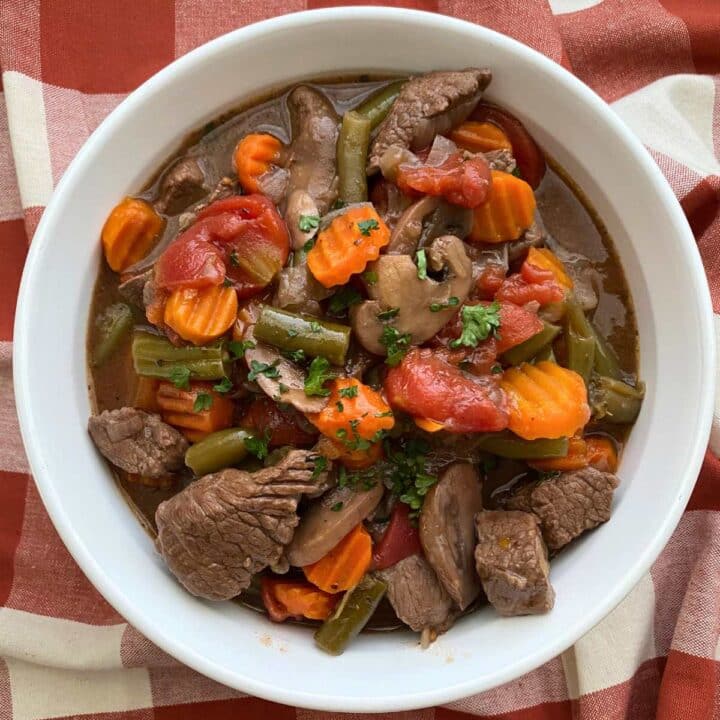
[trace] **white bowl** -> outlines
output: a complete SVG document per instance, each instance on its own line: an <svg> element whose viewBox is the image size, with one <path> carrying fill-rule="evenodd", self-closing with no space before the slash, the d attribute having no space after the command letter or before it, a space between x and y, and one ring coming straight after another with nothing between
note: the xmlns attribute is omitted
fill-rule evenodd
<svg viewBox="0 0 720 720"><path fill-rule="evenodd" d="M561 67L521 44L481 27L434 14L378 8L346 8L289 15L233 32L197 49L154 76L116 109L86 143L62 179L35 235L24 273L15 329L15 386L22 430L32 470L50 516L69 550L97 588L127 620L166 651L206 675L243 691L288 704L338 711L400 710L448 702L516 678L566 649L613 608L647 570L671 534L692 490L708 438L714 383L714 353L709 292L694 240L675 197L652 159L605 103ZM362 635L340 659L318 652L307 629L274 623L235 604L201 602L185 592L169 573L120 494L86 432L89 405L86 386L85 337L90 299L100 257L98 235L108 211L124 194L136 191L188 132L263 89L322 74L377 70L413 71L488 65L494 74L489 96L520 116L540 143L563 165L586 192L614 238L634 298L641 340L640 372L647 385L647 396L622 460L620 487L611 521L572 546L553 562L551 576L558 595L555 609L545 616L502 619L490 609L466 617L424 653L417 647L415 634L394 633Z"/></svg>

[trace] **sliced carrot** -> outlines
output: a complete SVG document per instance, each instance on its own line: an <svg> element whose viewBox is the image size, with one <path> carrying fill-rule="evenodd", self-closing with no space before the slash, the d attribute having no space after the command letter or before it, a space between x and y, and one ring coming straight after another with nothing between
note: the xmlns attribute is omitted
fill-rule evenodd
<svg viewBox="0 0 720 720"><path fill-rule="evenodd" d="M179 429L191 442L197 442L213 432L230 427L233 420L234 405L232 401L212 389L212 382L192 382L189 390L179 389L169 382L161 381L157 393L157 402L161 412L162 419L167 423Z"/></svg>
<svg viewBox="0 0 720 720"><path fill-rule="evenodd" d="M157 392L160 381L156 378L145 376L137 376L137 382L133 406L146 412L157 413L160 409L157 400Z"/></svg>
<svg viewBox="0 0 720 720"><path fill-rule="evenodd" d="M234 151L233 160L240 183L245 193L255 193L262 192L258 180L261 176L269 171L272 164L279 160L282 146L281 141L269 134L249 134L239 141Z"/></svg>
<svg viewBox="0 0 720 720"><path fill-rule="evenodd" d="M414 421L417 427L427 432L432 433L438 432L444 428L443 424L430 419L422 418L414 418Z"/></svg>
<svg viewBox="0 0 720 720"><path fill-rule="evenodd" d="M346 284L352 275L363 271L369 262L377 259L381 249L390 242L390 230L371 205L351 208L333 220L329 226L320 233L314 246L309 252L307 258L308 265L314 277L325 287L331 287Z"/></svg>
<svg viewBox="0 0 720 720"><path fill-rule="evenodd" d="M581 430L590 419L590 411L585 383L580 375L549 361L543 361L534 365L527 363L507 369L502 376L501 385L508 397L509 429L524 439L572 437Z"/></svg>
<svg viewBox="0 0 720 720"><path fill-rule="evenodd" d="M201 289L183 288L175 290L170 296L164 309L164 323L180 335L180 337L197 345L204 345L218 338L231 328L236 319L238 306L237 291L233 288L220 285L206 287Z"/></svg>
<svg viewBox="0 0 720 720"><path fill-rule="evenodd" d="M105 223L101 233L105 256L109 266L116 272L121 272L143 259L150 251L155 244L164 226L164 220L147 201L135 198L127 197L112 210Z"/></svg>
<svg viewBox="0 0 720 720"><path fill-rule="evenodd" d="M326 555L314 564L304 567L303 571L307 579L315 586L328 593L338 593L354 587L366 573L372 560L372 539L361 523L349 533Z"/></svg>
<svg viewBox="0 0 720 720"><path fill-rule="evenodd" d="M581 469L585 467L589 464L586 441L581 438L574 437L569 439L568 453L565 457L551 458L529 461L528 464L532 467L543 472L566 471Z"/></svg>
<svg viewBox="0 0 720 720"><path fill-rule="evenodd" d="M589 464L599 470L615 473L618 466L618 455L616 445L610 438L599 436L591 436L586 438L587 454Z"/></svg>
<svg viewBox="0 0 720 720"><path fill-rule="evenodd" d="M535 197L531 186L523 180L508 173L492 170L492 184L488 200L474 210L473 226L469 237L471 241L494 243L515 240L533 223L536 204Z"/></svg>
<svg viewBox="0 0 720 720"><path fill-rule="evenodd" d="M261 597L271 619L276 622L281 622L290 617L298 618L303 617L315 620L325 620L331 615L339 599L338 596L326 593L305 582L284 580L265 577L261 579Z"/></svg>
<svg viewBox="0 0 720 720"><path fill-rule="evenodd" d="M450 133L449 138L460 147L472 152L488 152L500 150L512 150L512 146L505 132L498 126L490 122L465 121Z"/></svg>
<svg viewBox="0 0 720 720"><path fill-rule="evenodd" d="M531 247L529 251L525 262L538 268L548 270L553 273L555 281L561 286L567 289L572 289L574 285L573 281L567 273L563 263L549 248L539 248Z"/></svg>
<svg viewBox="0 0 720 720"><path fill-rule="evenodd" d="M352 450L345 447L340 443L335 442L339 449L339 453L337 459L347 468L353 470L363 469L371 466L378 462L383 455L382 446L379 442L373 443L368 449L362 449Z"/></svg>

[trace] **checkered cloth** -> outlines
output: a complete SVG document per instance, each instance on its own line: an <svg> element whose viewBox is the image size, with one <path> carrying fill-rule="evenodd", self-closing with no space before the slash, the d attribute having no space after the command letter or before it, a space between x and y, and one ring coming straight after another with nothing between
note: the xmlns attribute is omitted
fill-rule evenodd
<svg viewBox="0 0 720 720"><path fill-rule="evenodd" d="M338 4L321 0L134 0L0 0L0 66L2 73L0 119L0 720L76 717L127 720L131 718L258 718L319 720L333 715L276 705L250 697L206 679L167 656L126 623L92 587L66 551L50 523L29 473L18 430L11 384L13 310L26 251L41 213L69 162L101 119L141 82L175 58L224 32L277 14ZM646 145L672 185L690 221L709 277L716 311L720 300L720 53L720 0L398 0L395 5L446 13L494 28L517 38L566 66L604 97ZM564 719L701 720L720 717L718 670L720 614L720 462L708 454L698 484L678 528L657 562L616 610L563 655L514 682L445 707L376 717L430 720L477 717L517 720ZM720 448L720 432L710 444Z"/></svg>

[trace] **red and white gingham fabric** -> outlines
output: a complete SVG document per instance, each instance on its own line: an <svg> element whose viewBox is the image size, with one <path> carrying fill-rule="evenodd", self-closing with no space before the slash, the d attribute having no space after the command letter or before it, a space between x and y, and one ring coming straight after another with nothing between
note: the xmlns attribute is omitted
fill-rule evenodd
<svg viewBox="0 0 720 720"><path fill-rule="evenodd" d="M291 708L251 698L213 682L178 664L135 631L100 597L70 557L50 523L28 471L17 426L11 382L13 314L25 253L42 211L70 160L102 118L142 81L175 58L222 33L277 14L340 4L323 0L134 0L0 0L0 308L0 720L35 720L64 717L116 720L167 718L310 720L343 716ZM709 277L716 312L720 305L720 0L398 0L394 5L444 13L485 25L518 38L566 66L607 100L647 146L672 185L689 218ZM516 681L445 708L377 716L391 720L446 720L475 717L511 720L646 720L703 720L720 716L720 462L708 453L697 487L677 530L651 570L611 615L561 656ZM710 444L720 449L720 431Z"/></svg>

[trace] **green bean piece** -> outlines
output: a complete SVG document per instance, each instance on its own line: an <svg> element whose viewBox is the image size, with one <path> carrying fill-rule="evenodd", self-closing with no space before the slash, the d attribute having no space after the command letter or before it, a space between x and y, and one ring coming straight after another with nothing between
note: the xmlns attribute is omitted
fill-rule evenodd
<svg viewBox="0 0 720 720"><path fill-rule="evenodd" d="M345 362L350 340L351 330L349 326L316 319L278 309L268 305L264 305L254 329L255 338L286 351L295 351L302 350L308 357L324 357L333 364L342 366Z"/></svg>
<svg viewBox="0 0 720 720"><path fill-rule="evenodd" d="M537 363L543 361L547 361L557 363L557 361L552 344L549 344L543 348L532 360L533 363Z"/></svg>
<svg viewBox="0 0 720 720"><path fill-rule="evenodd" d="M245 441L254 436L242 428L231 428L212 433L202 440L190 446L185 455L185 463L194 473L198 477L214 472L218 470L236 465L244 459L248 452Z"/></svg>
<svg viewBox="0 0 720 720"><path fill-rule="evenodd" d="M140 375L167 379L171 377L175 368L188 368L191 379L207 380L220 379L229 375L230 360L225 341L221 340L205 347L187 346L175 346L165 338L138 330L133 337L131 350L135 372Z"/></svg>
<svg viewBox="0 0 720 720"><path fill-rule="evenodd" d="M386 591L387 587L385 582L371 575L365 575L356 587L348 592L347 596L343 598L335 613L323 623L314 636L317 646L332 655L340 655L349 643L364 627L374 612Z"/></svg>
<svg viewBox="0 0 720 720"><path fill-rule="evenodd" d="M567 351L567 363L568 369L575 371L582 377L587 387L593 367L596 343L595 336L589 321L584 312L574 299L569 299L566 304L565 338Z"/></svg>
<svg viewBox="0 0 720 720"><path fill-rule="evenodd" d="M398 96L402 87L407 82L403 79L385 86L381 91L373 95L354 111L370 121L370 127L372 131L383 121L389 112Z"/></svg>
<svg viewBox="0 0 720 720"><path fill-rule="evenodd" d="M561 328L544 322L544 327L535 335L503 353L502 360L506 363L512 365L518 365L535 357L545 348L551 345L556 336L560 333Z"/></svg>
<svg viewBox="0 0 720 720"><path fill-rule="evenodd" d="M371 125L370 120L353 111L349 111L344 114L337 146L337 160L339 184L339 199L346 203L355 203L368 201L367 187L366 164L370 138Z"/></svg>
<svg viewBox="0 0 720 720"><path fill-rule="evenodd" d="M640 383L637 388L616 379L604 376L594 376L590 391L590 399L593 415L596 420L601 420L615 424L629 424L635 421L639 413L644 395L644 386Z"/></svg>
<svg viewBox="0 0 720 720"><path fill-rule="evenodd" d="M590 325L596 344L594 359L594 369L599 375L613 378L618 380L622 378L622 372L620 368L619 362L612 348L591 323Z"/></svg>
<svg viewBox="0 0 720 720"><path fill-rule="evenodd" d="M110 356L116 351L122 341L132 328L133 324L133 314L131 309L126 303L117 303L107 307L104 311L97 316L95 323L97 330L97 335L92 354L92 367L98 367L105 363Z"/></svg>
<svg viewBox="0 0 720 720"><path fill-rule="evenodd" d="M510 432L500 432L496 433L489 433L477 436L476 441L478 449L506 458L526 460L565 457L568 453L568 439L564 437L553 439L524 440Z"/></svg>

